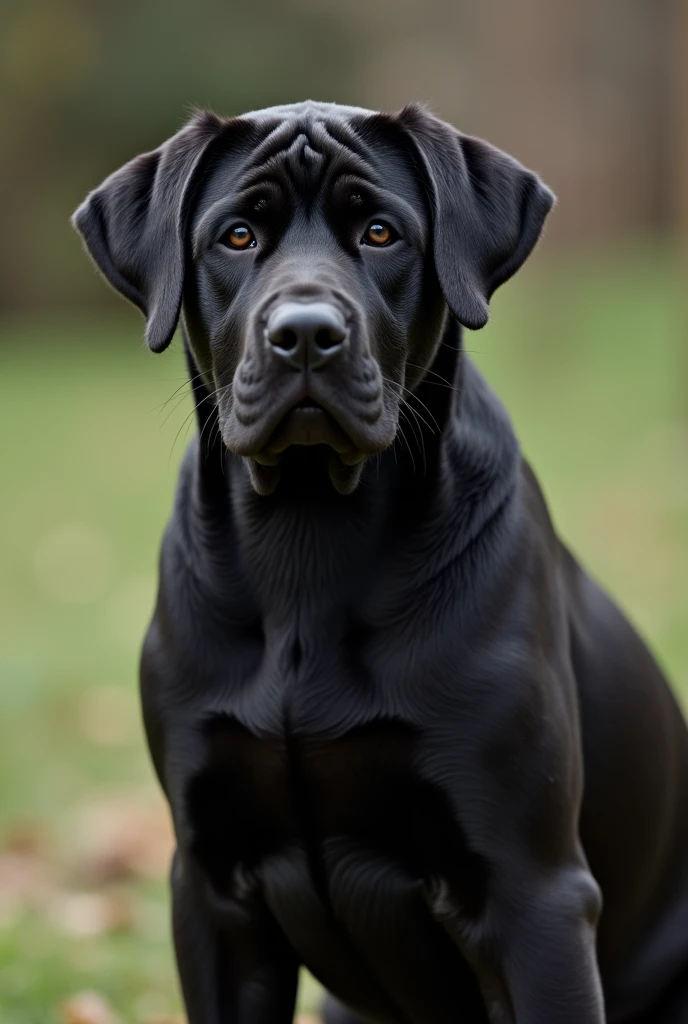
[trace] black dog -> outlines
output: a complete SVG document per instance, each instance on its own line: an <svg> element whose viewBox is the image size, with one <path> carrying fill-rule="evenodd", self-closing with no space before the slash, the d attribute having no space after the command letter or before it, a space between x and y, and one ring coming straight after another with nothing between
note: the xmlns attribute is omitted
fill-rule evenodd
<svg viewBox="0 0 688 1024"><path fill-rule="evenodd" d="M328 1018L413 1024L675 1022L688 1020L688 732L661 673L631 627L556 538L537 483L521 456L505 411L461 350L461 328L485 325L490 295L530 255L552 203L552 194L515 160L412 106L394 116L309 101L226 120L202 113L160 149L134 159L89 196L74 218L99 269L147 318L146 338L155 352L167 347L181 315L200 432L185 456L174 513L163 544L159 598L142 657L143 706L153 760L172 808L178 843L172 878L176 953L190 1024L275 1024L292 1020L299 965L305 963L333 995Z"/></svg>

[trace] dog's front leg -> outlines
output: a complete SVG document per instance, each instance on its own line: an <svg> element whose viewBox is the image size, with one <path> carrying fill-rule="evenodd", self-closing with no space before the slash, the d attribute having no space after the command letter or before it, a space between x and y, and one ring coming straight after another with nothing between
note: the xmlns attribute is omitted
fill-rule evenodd
<svg viewBox="0 0 688 1024"><path fill-rule="evenodd" d="M497 938L498 958L509 1001L516 1024L603 1024L605 1019L603 995L596 956L596 926L601 904L599 889L585 865L573 864L542 871L542 866L534 877L528 872L504 877L498 885L504 893L494 896L491 910Z"/></svg>
<svg viewBox="0 0 688 1024"><path fill-rule="evenodd" d="M521 870L507 871L493 879L492 891L480 923L467 921L447 884L441 883L433 901L433 910L477 975L491 1024L605 1024L604 1005L595 949L595 928L600 908L600 891L584 863L535 872Z"/></svg>
<svg viewBox="0 0 688 1024"><path fill-rule="evenodd" d="M184 858L177 852L172 866L173 934L178 969L189 1024L292 1024L298 980L298 961L265 909L261 907L252 911L243 905L226 903L220 911L210 905L207 896L207 884L191 859Z"/></svg>
<svg viewBox="0 0 688 1024"><path fill-rule="evenodd" d="M504 663L511 656L514 669L508 676L486 670L471 680L472 715L466 716L463 704L449 720L452 724L427 733L421 764L433 783L443 790L457 850L469 855L461 866L446 862L435 867L432 907L476 973L493 1024L605 1024L605 1010L596 952L596 930L602 904L600 889L590 871L578 831L583 784L583 763L574 684L563 665L561 675L549 669L557 661L558 649L537 653L511 639L500 649ZM516 655L520 652L526 657L521 672Z"/></svg>

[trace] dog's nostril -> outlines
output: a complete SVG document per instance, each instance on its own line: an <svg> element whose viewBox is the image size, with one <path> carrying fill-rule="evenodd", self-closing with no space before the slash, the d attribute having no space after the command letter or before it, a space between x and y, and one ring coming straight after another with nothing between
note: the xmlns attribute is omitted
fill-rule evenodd
<svg viewBox="0 0 688 1024"><path fill-rule="evenodd" d="M326 351L340 344L344 338L344 332L334 327L326 327L316 331L315 336L316 347L323 351Z"/></svg>
<svg viewBox="0 0 688 1024"><path fill-rule="evenodd" d="M277 340L277 343L280 348L287 352L291 352L297 347L298 341L298 337L296 331L285 326L281 331Z"/></svg>

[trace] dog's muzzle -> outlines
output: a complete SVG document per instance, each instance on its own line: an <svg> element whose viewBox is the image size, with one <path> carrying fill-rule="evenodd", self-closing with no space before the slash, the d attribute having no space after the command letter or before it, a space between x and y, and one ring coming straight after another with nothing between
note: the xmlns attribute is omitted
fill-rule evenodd
<svg viewBox="0 0 688 1024"><path fill-rule="evenodd" d="M349 331L343 315L333 304L324 301L308 302L287 301L280 304L270 314L264 332L264 337L272 355L282 365L299 374L315 374L342 356L349 343ZM345 462L352 464L363 458L344 429L320 403L307 395L285 414L267 443L257 457L262 464L270 464L288 448L294 445L304 446L327 445L340 455Z"/></svg>
<svg viewBox="0 0 688 1024"><path fill-rule="evenodd" d="M244 355L235 372L233 387L226 397L232 411L223 424L223 437L230 451L247 458L255 489L267 494L273 489L283 468L297 464L287 456L288 449L311 448L329 449L327 464L332 482L341 493L349 493L356 485L363 462L370 455L382 451L392 443L397 426L394 416L385 416L384 393L379 365L371 352L364 316L354 301L335 289L297 288L292 286L268 297L253 315ZM314 465L321 465L323 452L314 455Z"/></svg>

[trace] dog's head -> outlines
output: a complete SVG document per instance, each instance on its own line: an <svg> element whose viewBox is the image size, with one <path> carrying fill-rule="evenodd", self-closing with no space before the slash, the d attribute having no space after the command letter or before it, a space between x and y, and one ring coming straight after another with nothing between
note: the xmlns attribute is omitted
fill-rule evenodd
<svg viewBox="0 0 688 1024"><path fill-rule="evenodd" d="M138 157L108 178L77 210L74 221L98 267L113 286L141 309L147 319L146 338L154 352L167 348L183 309L188 338L210 400L216 405L222 440L231 451L246 458L257 491L271 492L293 446L328 446L331 482L344 494L356 488L364 458L391 446L397 431L400 406L433 360L448 312L473 330L486 324L490 294L514 273L532 250L554 197L535 175L496 148L461 134L417 105L390 116L336 105L305 102L225 120L202 113L159 149Z"/></svg>

